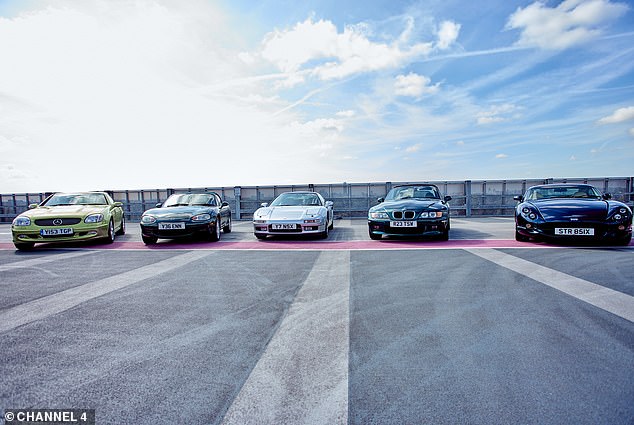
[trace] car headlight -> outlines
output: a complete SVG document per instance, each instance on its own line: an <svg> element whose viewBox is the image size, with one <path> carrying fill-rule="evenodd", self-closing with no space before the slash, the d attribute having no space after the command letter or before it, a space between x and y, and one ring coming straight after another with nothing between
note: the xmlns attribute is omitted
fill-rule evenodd
<svg viewBox="0 0 634 425"><path fill-rule="evenodd" d="M389 219L389 217L387 213L385 212L370 212L369 214L369 218L374 219Z"/></svg>
<svg viewBox="0 0 634 425"><path fill-rule="evenodd" d="M30 218L26 217L17 217L12 221L13 226L20 227L25 226L29 226L31 225L31 221Z"/></svg>
<svg viewBox="0 0 634 425"><path fill-rule="evenodd" d="M303 220L304 223L321 223L322 220L320 219L306 219L308 220Z"/></svg>
<svg viewBox="0 0 634 425"><path fill-rule="evenodd" d="M442 211L429 211L425 212L422 212L420 216L422 218L438 218L442 217L443 213Z"/></svg>
<svg viewBox="0 0 634 425"><path fill-rule="evenodd" d="M201 214L193 216L191 219L192 221L197 222L203 221L207 221L211 220L211 215L206 213L205 214Z"/></svg>
<svg viewBox="0 0 634 425"><path fill-rule="evenodd" d="M104 217L103 214L92 214L88 216L84 219L85 224L86 223L97 223L102 222Z"/></svg>
<svg viewBox="0 0 634 425"><path fill-rule="evenodd" d="M527 220L533 221L537 220L538 216L536 211L529 207L525 206L521 208L521 215Z"/></svg>
<svg viewBox="0 0 634 425"><path fill-rule="evenodd" d="M146 224L151 224L156 222L156 218L154 216L148 215L144 215L141 219L141 223Z"/></svg>

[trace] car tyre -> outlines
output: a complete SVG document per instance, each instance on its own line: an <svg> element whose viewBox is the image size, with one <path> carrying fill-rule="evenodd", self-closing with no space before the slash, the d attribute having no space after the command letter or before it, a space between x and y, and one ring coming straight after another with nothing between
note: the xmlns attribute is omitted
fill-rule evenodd
<svg viewBox="0 0 634 425"><path fill-rule="evenodd" d="M125 216L122 216L120 228L116 233L116 235L124 235L126 231L126 227Z"/></svg>
<svg viewBox="0 0 634 425"><path fill-rule="evenodd" d="M439 238L439 240L444 241L448 241L449 239L449 228L446 228L443 232Z"/></svg>
<svg viewBox="0 0 634 425"><path fill-rule="evenodd" d="M616 244L622 246L626 246L630 244L632 238L632 234L629 234L628 236L621 238L619 238L616 240Z"/></svg>
<svg viewBox="0 0 634 425"><path fill-rule="evenodd" d="M334 217L333 217L329 227L329 228L331 231L334 227Z"/></svg>
<svg viewBox="0 0 634 425"><path fill-rule="evenodd" d="M382 239L382 235L381 234L377 234L370 231L369 232L369 237L373 240L380 240Z"/></svg>
<svg viewBox="0 0 634 425"><path fill-rule="evenodd" d="M148 236L142 235L142 239L145 245L152 245L157 243L158 238L154 236Z"/></svg>
<svg viewBox="0 0 634 425"><path fill-rule="evenodd" d="M229 220L227 225L222 228L224 229L222 229L224 233L231 233L232 229L232 220L230 215Z"/></svg>
<svg viewBox="0 0 634 425"><path fill-rule="evenodd" d="M326 222L325 229L325 230L319 234L319 238L323 239L327 239L329 235L329 227L327 223Z"/></svg>
<svg viewBox="0 0 634 425"><path fill-rule="evenodd" d="M108 225L108 231L107 236L104 241L107 244L111 244L114 242L115 238L114 222L111 218Z"/></svg>
<svg viewBox="0 0 634 425"><path fill-rule="evenodd" d="M530 238L521 234L516 230L515 233L515 240L519 242L527 242L531 239Z"/></svg>
<svg viewBox="0 0 634 425"><path fill-rule="evenodd" d="M30 243L26 242L28 243L14 243L15 246L17 250L22 251L29 251L33 249L34 247L34 243Z"/></svg>
<svg viewBox="0 0 634 425"><path fill-rule="evenodd" d="M221 220L219 215L216 219L215 225L211 228L208 229L209 234L208 235L208 240L212 242L216 242L220 240L221 228Z"/></svg>

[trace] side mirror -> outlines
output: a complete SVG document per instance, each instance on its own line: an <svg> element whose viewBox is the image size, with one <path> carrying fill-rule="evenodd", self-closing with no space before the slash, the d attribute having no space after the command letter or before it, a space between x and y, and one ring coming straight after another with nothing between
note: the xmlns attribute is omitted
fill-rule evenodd
<svg viewBox="0 0 634 425"><path fill-rule="evenodd" d="M161 208L162 204L163 203L157 203L156 206L156 208Z"/></svg>
<svg viewBox="0 0 634 425"><path fill-rule="evenodd" d="M610 193L606 193L603 195L603 199L606 200L612 199L612 195Z"/></svg>
<svg viewBox="0 0 634 425"><path fill-rule="evenodd" d="M333 201L326 201L325 204L326 207L333 207L334 204Z"/></svg>
<svg viewBox="0 0 634 425"><path fill-rule="evenodd" d="M229 203L225 201L224 200L221 204L222 208L223 207L229 206Z"/></svg>
<svg viewBox="0 0 634 425"><path fill-rule="evenodd" d="M115 202L114 201L113 206L118 207L122 207L123 205L123 203L121 202Z"/></svg>
<svg viewBox="0 0 634 425"><path fill-rule="evenodd" d="M513 199L518 202L523 202L524 199L523 196L514 196Z"/></svg>
<svg viewBox="0 0 634 425"><path fill-rule="evenodd" d="M378 199L377 197L377 202L380 203L384 202L385 199L383 197L379 197Z"/></svg>
<svg viewBox="0 0 634 425"><path fill-rule="evenodd" d="M447 202L448 202L453 199L452 198L452 197L447 195L447 196L444 197L444 201Z"/></svg>
<svg viewBox="0 0 634 425"><path fill-rule="evenodd" d="M40 205L36 203L33 203L29 205L28 208L29 209L34 209L38 207Z"/></svg>
<svg viewBox="0 0 634 425"><path fill-rule="evenodd" d="M264 202L259 206L263 207L267 207L268 205L268 203L266 202Z"/></svg>

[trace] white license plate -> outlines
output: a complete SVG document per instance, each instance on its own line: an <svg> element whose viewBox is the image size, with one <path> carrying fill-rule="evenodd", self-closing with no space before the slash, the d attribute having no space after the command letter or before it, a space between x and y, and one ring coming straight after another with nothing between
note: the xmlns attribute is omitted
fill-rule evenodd
<svg viewBox="0 0 634 425"><path fill-rule="evenodd" d="M295 230L296 228L296 224L272 224L272 230Z"/></svg>
<svg viewBox="0 0 634 425"><path fill-rule="evenodd" d="M51 236L68 235L72 235L73 233L73 229L71 228L60 228L56 229L41 229L39 233L43 236Z"/></svg>
<svg viewBox="0 0 634 425"><path fill-rule="evenodd" d="M594 236L594 228L555 228L555 235L566 236Z"/></svg>
<svg viewBox="0 0 634 425"><path fill-rule="evenodd" d="M417 226L417 222L415 221L391 221L390 223L390 227L404 227L413 228Z"/></svg>
<svg viewBox="0 0 634 425"><path fill-rule="evenodd" d="M158 227L160 231L161 230L184 230L185 228L185 223L181 222L176 222L174 223L159 223Z"/></svg>

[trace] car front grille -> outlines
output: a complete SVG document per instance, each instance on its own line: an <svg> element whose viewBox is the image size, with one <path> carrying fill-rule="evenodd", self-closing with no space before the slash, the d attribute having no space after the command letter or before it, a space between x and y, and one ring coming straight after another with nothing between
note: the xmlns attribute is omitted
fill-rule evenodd
<svg viewBox="0 0 634 425"><path fill-rule="evenodd" d="M35 224L39 226L53 226L72 225L77 224L82 220L79 218L57 218L53 219L41 219L35 220Z"/></svg>
<svg viewBox="0 0 634 425"><path fill-rule="evenodd" d="M406 211L393 211L392 214L394 219L413 219L415 216L415 211L408 210Z"/></svg>

